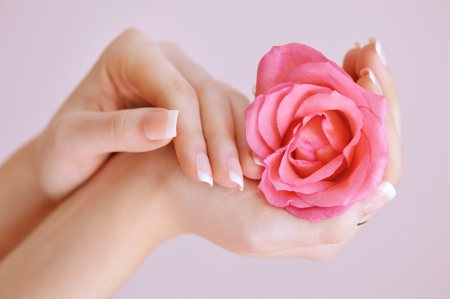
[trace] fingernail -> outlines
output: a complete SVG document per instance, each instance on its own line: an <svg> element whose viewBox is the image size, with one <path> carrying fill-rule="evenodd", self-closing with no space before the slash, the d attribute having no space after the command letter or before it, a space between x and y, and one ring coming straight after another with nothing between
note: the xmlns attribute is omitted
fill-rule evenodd
<svg viewBox="0 0 450 299"><path fill-rule="evenodd" d="M370 68L363 68L365 69L361 69L360 74L361 77L369 75L370 79L379 90L380 94L382 95L383 93L381 87L381 86L375 75Z"/></svg>
<svg viewBox="0 0 450 299"><path fill-rule="evenodd" d="M388 195L389 199L392 200L396 195L396 191L393 185L388 182L382 182L377 188L377 190L379 190L383 192Z"/></svg>
<svg viewBox="0 0 450 299"><path fill-rule="evenodd" d="M230 180L234 182L239 185L240 189L240 191L242 191L244 187L243 176L242 169L240 165L239 160L235 158L230 158L228 161L228 171Z"/></svg>
<svg viewBox="0 0 450 299"><path fill-rule="evenodd" d="M372 37L370 38L369 39L369 43L375 44L375 48L378 55L380 59L383 64L383 65L387 66L387 61L385 53L381 45L381 44L377 38Z"/></svg>
<svg viewBox="0 0 450 299"><path fill-rule="evenodd" d="M361 44L359 42L355 42L355 48L360 49L361 49Z"/></svg>
<svg viewBox="0 0 450 299"><path fill-rule="evenodd" d="M377 187L376 191L363 200L362 201L363 206L366 214L370 214L374 212L392 200L396 196L396 192L394 187L388 182L383 182Z"/></svg>
<svg viewBox="0 0 450 299"><path fill-rule="evenodd" d="M179 111L177 110L169 110L165 111L151 112L145 119L144 122L144 132L148 139L153 140L159 140L171 138L175 137L177 134L176 130L177 118Z"/></svg>
<svg viewBox="0 0 450 299"><path fill-rule="evenodd" d="M204 153L200 152L197 156L196 161L197 174L200 181L208 183L211 187L213 186L213 182L212 175L211 166L208 158Z"/></svg>
<svg viewBox="0 0 450 299"><path fill-rule="evenodd" d="M252 155L253 159L255 164L262 166L264 166L256 154L253 152Z"/></svg>

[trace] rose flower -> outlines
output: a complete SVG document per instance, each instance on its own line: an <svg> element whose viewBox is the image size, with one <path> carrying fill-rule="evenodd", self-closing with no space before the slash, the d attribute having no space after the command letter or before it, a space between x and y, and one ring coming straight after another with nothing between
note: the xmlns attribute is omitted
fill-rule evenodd
<svg viewBox="0 0 450 299"><path fill-rule="evenodd" d="M247 142L265 168L259 187L270 204L283 208L295 216L308 219L314 222L340 215L357 202L363 199L373 192L381 180L388 161L388 147L385 126L387 103L384 97L370 92L357 85L345 71L313 48L299 44L289 44L284 46L274 47L261 60L258 68L255 100L245 112Z"/></svg>

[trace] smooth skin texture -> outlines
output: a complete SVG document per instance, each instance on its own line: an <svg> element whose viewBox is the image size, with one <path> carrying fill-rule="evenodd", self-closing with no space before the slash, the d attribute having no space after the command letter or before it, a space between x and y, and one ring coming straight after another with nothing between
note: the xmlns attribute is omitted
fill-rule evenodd
<svg viewBox="0 0 450 299"><path fill-rule="evenodd" d="M211 188L204 183L194 182L186 175L177 159L175 146L169 145L154 151L136 154L126 153L114 155L98 173L81 188L71 195L27 238L0 263L1 298L108 298L128 279L155 246L167 239L180 234L189 233L197 234L227 249L240 254L258 257L297 257L320 260L331 258L339 251L349 238L362 227L356 225L371 216L364 211L364 201L356 204L343 215L315 223L295 217L283 210L269 205L257 187L258 181L246 179L244 192L219 186ZM369 44L362 49L354 49L347 54L345 60L364 61L368 63L351 63L349 69L355 69L357 83L365 88L388 95L396 94L391 88L394 83L385 78L391 73L387 67L380 68L376 76L381 88L381 92L368 75L359 76L361 70L369 66L375 68L380 62L373 44ZM384 179L397 185L403 174L401 159L401 144L395 123L396 119L392 114L387 125L389 144L391 151L389 163ZM232 103L244 103L245 97L231 91L232 112L244 108L244 104L236 105ZM243 122L234 121L236 133L243 130ZM396 98L390 97L389 104L398 103ZM233 112L233 118L243 117ZM389 201L386 196L381 206ZM221 85L226 91L227 85Z"/></svg>
<svg viewBox="0 0 450 299"><path fill-rule="evenodd" d="M229 98L237 92L229 88L223 89L222 84L214 80L208 73L195 63L174 43L155 43L144 33L135 29L128 29L109 45L91 70L60 108L41 134L27 144L10 158L0 169L0 251L0 259L4 256L59 204L53 201L62 199L79 187L98 171L114 152L146 152L165 146L172 140L173 134L164 139L164 118L169 119L167 109L172 110L172 117L178 110L177 134L173 141L178 159L183 169L191 179L199 181L197 166L201 166L204 174L224 187L231 188L242 187L243 175L255 179L261 178L262 168L253 163L252 154L243 135L235 136L234 118ZM227 167L231 158L233 162L233 181ZM199 153L203 153L202 165L197 165ZM161 136L160 140L153 136Z"/></svg>

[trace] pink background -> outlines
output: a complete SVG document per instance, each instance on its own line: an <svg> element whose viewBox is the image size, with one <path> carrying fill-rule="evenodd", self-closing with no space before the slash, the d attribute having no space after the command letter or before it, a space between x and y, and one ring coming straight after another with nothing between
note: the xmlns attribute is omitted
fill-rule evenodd
<svg viewBox="0 0 450 299"><path fill-rule="evenodd" d="M228 82L250 97L258 60L271 46L295 41L313 46L335 61L341 62L344 53L356 40L365 43L370 36L379 37L385 49L390 66L395 75L403 111L404 162L407 174L398 189L398 197L377 214L337 257L327 262L315 262L297 259L253 259L235 255L195 236L183 236L162 244L148 258L139 270L113 298L450 298L450 174L449 141L450 116L450 0L308 1L181 1L114 1L0 0L0 160L4 160L15 149L43 128L56 109L89 69L106 45L125 28L135 26L145 30L155 39L169 39L177 42L215 77Z"/></svg>

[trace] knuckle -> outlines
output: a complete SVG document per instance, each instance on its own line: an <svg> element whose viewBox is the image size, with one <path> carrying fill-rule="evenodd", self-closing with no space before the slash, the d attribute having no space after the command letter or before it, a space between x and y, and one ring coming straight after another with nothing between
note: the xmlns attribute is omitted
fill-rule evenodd
<svg viewBox="0 0 450 299"><path fill-rule="evenodd" d="M172 41L162 41L158 43L160 47L167 51L173 52L174 51L182 51L181 47L176 43Z"/></svg>
<svg viewBox="0 0 450 299"><path fill-rule="evenodd" d="M196 103L197 101L197 94L194 88L187 82L181 78L177 78L173 77L175 78L167 79L171 81L167 84L171 87L171 91L182 95L185 99Z"/></svg>
<svg viewBox="0 0 450 299"><path fill-rule="evenodd" d="M336 223L338 224L330 225L326 225L322 227L321 233L320 237L323 244L335 244L344 242L348 237L349 236L349 232L346 226L342 225L344 224Z"/></svg>
<svg viewBox="0 0 450 299"><path fill-rule="evenodd" d="M127 133L127 128L126 130L127 124L128 112L127 110L123 110L118 113L116 113L109 119L106 132L107 132L109 139L116 143L120 143L124 141L126 139Z"/></svg>
<svg viewBox="0 0 450 299"><path fill-rule="evenodd" d="M55 118L48 126L47 130L50 136L50 144L53 149L58 153L60 152L64 152L66 148L71 146L67 137L71 135L69 131L71 122L68 115L62 115Z"/></svg>

